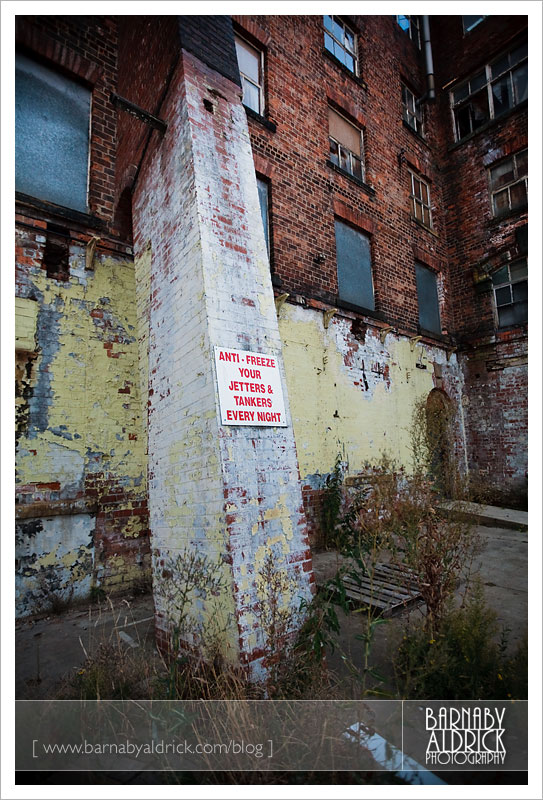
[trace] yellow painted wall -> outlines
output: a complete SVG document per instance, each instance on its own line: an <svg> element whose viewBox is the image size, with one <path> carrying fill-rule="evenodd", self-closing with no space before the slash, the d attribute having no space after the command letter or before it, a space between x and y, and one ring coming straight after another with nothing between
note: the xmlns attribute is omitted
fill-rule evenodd
<svg viewBox="0 0 543 800"><path fill-rule="evenodd" d="M368 328L363 342L351 335L351 320L339 315L334 316L325 330L323 312L286 304L281 309L279 320L287 384L301 476L322 475L332 471L338 453L348 463L348 473L355 473L363 468L365 461L376 462L384 452L409 469L411 465L410 434L413 413L418 400L425 399L433 388L433 361L439 362L458 381L458 370L455 357L448 362L444 350L419 344L412 346L408 338L389 334L381 344L377 329ZM427 369L417 368L416 363L421 360Z"/></svg>

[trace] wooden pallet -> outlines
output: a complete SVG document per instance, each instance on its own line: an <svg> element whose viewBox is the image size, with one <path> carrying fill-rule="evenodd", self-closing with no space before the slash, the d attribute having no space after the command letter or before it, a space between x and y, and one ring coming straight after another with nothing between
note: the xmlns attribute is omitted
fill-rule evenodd
<svg viewBox="0 0 543 800"><path fill-rule="evenodd" d="M394 564L379 563L375 565L373 576L360 576L358 581L347 575L343 576L342 581L345 587L347 597L357 604L367 605L380 611L384 617L400 611L421 599L414 573L408 568Z"/></svg>

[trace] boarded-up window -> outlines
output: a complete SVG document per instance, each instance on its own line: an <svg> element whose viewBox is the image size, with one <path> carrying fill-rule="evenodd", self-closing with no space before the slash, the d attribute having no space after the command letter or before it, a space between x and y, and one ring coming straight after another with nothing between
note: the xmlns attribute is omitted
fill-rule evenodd
<svg viewBox="0 0 543 800"><path fill-rule="evenodd" d="M439 309L439 304L437 286L437 276L433 271L420 264L416 264L416 275L417 291L419 311L419 324L422 329L436 333L441 333L441 327Z"/></svg>
<svg viewBox="0 0 543 800"><path fill-rule="evenodd" d="M371 260L371 250L369 237L341 222L336 220L335 225L338 290L339 298L351 304L370 310L374 310L374 302Z"/></svg>
<svg viewBox="0 0 543 800"><path fill-rule="evenodd" d="M91 93L88 89L18 53L16 60L16 190L25 194L82 212L87 212L87 195L89 144L89 132Z"/></svg>

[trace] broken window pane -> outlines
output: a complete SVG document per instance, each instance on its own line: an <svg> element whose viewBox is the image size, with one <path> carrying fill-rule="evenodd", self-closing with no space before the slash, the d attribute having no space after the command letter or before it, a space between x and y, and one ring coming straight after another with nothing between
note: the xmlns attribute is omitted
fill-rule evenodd
<svg viewBox="0 0 543 800"><path fill-rule="evenodd" d="M371 266L370 238L336 219L335 225L338 286L338 291L340 299L357 306L373 310L374 306L373 286Z"/></svg>
<svg viewBox="0 0 543 800"><path fill-rule="evenodd" d="M509 183L515 178L514 167L514 163L513 159L508 159L491 170L491 185L494 190Z"/></svg>
<svg viewBox="0 0 543 800"><path fill-rule="evenodd" d="M511 208L517 208L527 203L526 185L524 181L523 181L510 187L510 194Z"/></svg>
<svg viewBox="0 0 543 800"><path fill-rule="evenodd" d="M496 116L510 109L513 105L512 89L510 77L511 76L507 75L492 84L492 91L494 107L494 113Z"/></svg>
<svg viewBox="0 0 543 800"><path fill-rule="evenodd" d="M517 104L526 100L528 95L528 71L527 64L523 64L512 72L515 95L515 103Z"/></svg>
<svg viewBox="0 0 543 800"><path fill-rule="evenodd" d="M58 73L18 53L16 59L16 95L15 112L16 134L16 155L15 166L17 191L47 201L83 212L87 212L87 195L90 109L91 93L88 89Z"/></svg>

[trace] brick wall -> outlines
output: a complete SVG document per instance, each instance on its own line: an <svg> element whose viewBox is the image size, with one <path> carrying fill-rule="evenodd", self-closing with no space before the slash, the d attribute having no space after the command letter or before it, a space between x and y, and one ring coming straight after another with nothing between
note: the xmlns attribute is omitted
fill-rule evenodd
<svg viewBox="0 0 543 800"><path fill-rule="evenodd" d="M521 502L527 486L527 324L518 325L502 331L496 330L491 284L487 277L494 269L527 254L517 235L527 223L526 207L497 218L492 213L488 169L500 159L527 148L527 109L525 104L493 121L464 141L455 144L449 106L448 90L437 95L442 124L442 157L447 223L448 252L452 301L451 306L465 377L466 428L470 469L474 477L487 484L508 502ZM490 16L464 36L460 17L432 17L432 33L439 49L436 67L438 86L447 86L470 76L503 52L526 39L527 18L523 16Z"/></svg>
<svg viewBox="0 0 543 800"><path fill-rule="evenodd" d="M322 16L255 16L250 19L263 33L252 32L246 18L233 17L238 29L256 42L265 40L267 117L277 126L272 132L251 114L248 118L257 171L270 179L272 242L272 269L281 282L281 291L302 294L337 303L337 283L334 220L336 215L370 234L376 309L389 320L412 332L418 331L418 313L414 263L416 258L441 271L443 282L442 320L445 331L450 327L450 312L445 301L448 285L441 179L435 165L435 108L430 105L425 106L427 137L425 141L402 124L401 80L408 78L413 89L423 93L425 85L421 53L391 17L373 16L348 18L359 39L360 80L356 80L324 50ZM329 166L328 105L340 111L365 132L366 188ZM409 165L418 170L431 182L435 232L427 231L411 219L409 211ZM325 262L316 263L317 253L325 254ZM398 157L403 150L402 165Z"/></svg>
<svg viewBox="0 0 543 800"><path fill-rule="evenodd" d="M19 16L16 21L16 43L24 53L92 88L88 215L32 198L17 198L16 233L16 315L21 333L16 342L16 412L17 458L16 496L17 540L17 610L20 615L48 609L53 594L67 601L88 597L94 586L117 591L145 584L149 577L149 549L145 449L138 380L135 376L137 353L134 274L131 248L119 239L120 231L115 218L115 154L117 113L109 97L117 87L117 23L112 17Z"/></svg>

